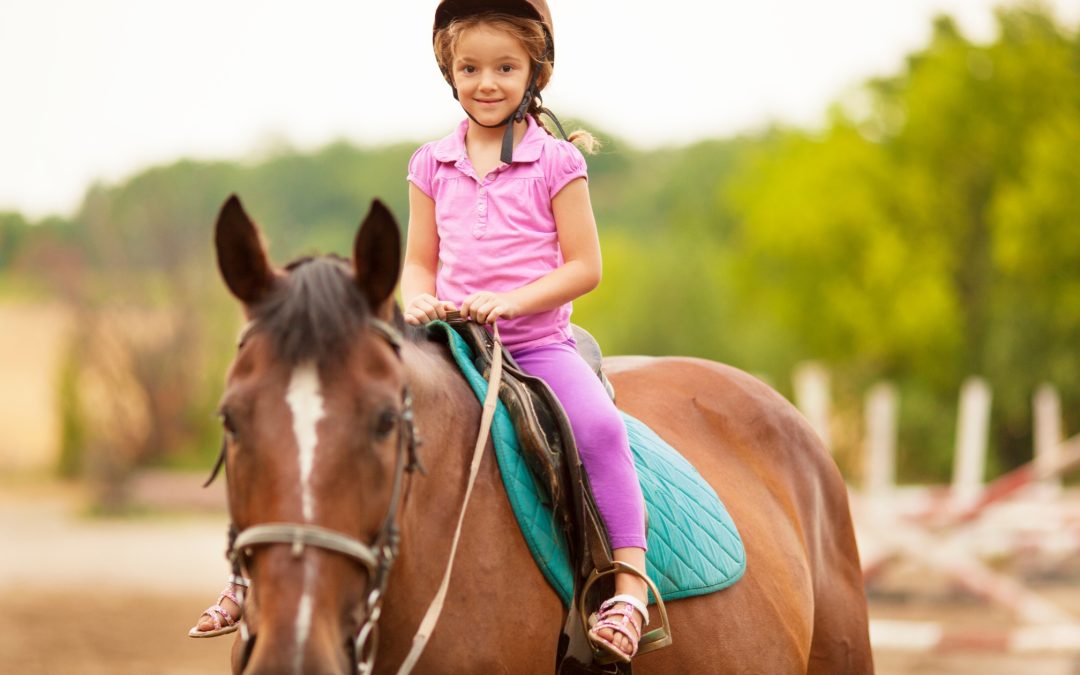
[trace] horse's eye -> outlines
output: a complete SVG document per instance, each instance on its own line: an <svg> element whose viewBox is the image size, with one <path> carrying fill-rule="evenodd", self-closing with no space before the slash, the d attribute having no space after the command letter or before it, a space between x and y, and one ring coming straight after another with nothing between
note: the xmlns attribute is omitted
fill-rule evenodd
<svg viewBox="0 0 1080 675"><path fill-rule="evenodd" d="M385 410L377 418L374 431L375 437L380 440L386 438L392 432L396 425L398 420L398 414L392 410Z"/></svg>

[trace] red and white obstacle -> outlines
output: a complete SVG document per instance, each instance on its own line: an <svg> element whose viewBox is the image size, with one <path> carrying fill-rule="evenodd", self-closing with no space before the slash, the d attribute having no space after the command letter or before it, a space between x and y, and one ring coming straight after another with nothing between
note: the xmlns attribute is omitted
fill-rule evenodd
<svg viewBox="0 0 1080 675"><path fill-rule="evenodd" d="M1061 476L1080 465L1080 435L1062 443L1060 401L1052 388L1043 385L1035 397L1035 459L987 484L983 484L991 399L989 386L973 377L962 387L952 485L942 489L898 489L895 485L897 395L889 384L877 385L866 397L865 489L851 494L864 574L870 585L892 564L906 560L940 575L975 596L1009 609L1022 625L1010 629L957 627L931 621L872 620L870 637L876 649L923 651L978 650L1001 652L1055 651L1080 652L1080 618L1026 586L1020 578L993 569L982 558L1015 552L1022 547L1054 552L1063 560L1080 551L1080 511L1062 500ZM796 402L827 441L828 396L824 372L811 366L796 373Z"/></svg>

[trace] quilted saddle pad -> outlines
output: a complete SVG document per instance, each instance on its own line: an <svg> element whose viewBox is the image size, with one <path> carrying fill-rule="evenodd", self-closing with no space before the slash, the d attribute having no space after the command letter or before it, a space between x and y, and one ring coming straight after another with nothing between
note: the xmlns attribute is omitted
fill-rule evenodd
<svg viewBox="0 0 1080 675"><path fill-rule="evenodd" d="M745 571L746 557L742 541L733 521L713 489L683 457L642 422L624 413L629 439L650 520L648 534L647 573L659 589L665 601L705 594L726 588L737 581ZM492 425L495 452L507 494L528 547L545 577L567 606L571 601L573 580L565 536L548 506L543 503L541 490L520 453L515 432L507 410L500 401ZM471 349L448 324L433 321L428 328L445 332L451 352L477 397L483 401L488 384L473 365Z"/></svg>

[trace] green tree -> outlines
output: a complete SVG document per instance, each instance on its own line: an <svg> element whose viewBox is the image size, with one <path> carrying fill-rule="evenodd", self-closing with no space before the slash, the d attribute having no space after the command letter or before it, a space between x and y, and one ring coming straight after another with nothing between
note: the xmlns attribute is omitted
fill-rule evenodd
<svg viewBox="0 0 1080 675"><path fill-rule="evenodd" d="M1071 253L1078 230L1075 208L1065 196L1072 178L1080 76L1077 39L1058 28L1045 6L1030 4L998 11L999 38L989 46L971 43L948 18L937 19L929 46L910 57L902 74L869 82L854 103L837 107L827 128L818 134L790 131L764 147L728 192L742 219L734 241L739 298L762 307L798 336L808 355L826 359L858 381L875 376L897 377L951 410L960 380L971 373L988 376L995 390L994 439L1001 463L1011 467L1030 457L1030 397L1040 377L1050 379L1073 396L1080 384L1075 375L1075 339L1080 316L1056 312L1080 274ZM913 422L924 430L915 434L940 456L951 452L952 425L932 431L937 415ZM916 402L916 411L932 407Z"/></svg>

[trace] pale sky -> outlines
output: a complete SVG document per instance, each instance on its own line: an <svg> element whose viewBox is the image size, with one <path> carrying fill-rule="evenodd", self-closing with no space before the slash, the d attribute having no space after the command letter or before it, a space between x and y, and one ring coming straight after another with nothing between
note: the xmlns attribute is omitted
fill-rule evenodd
<svg viewBox="0 0 1080 675"><path fill-rule="evenodd" d="M444 136L463 115L435 66L429 38L435 0L305 0L0 0L0 210L19 210L32 217L74 211L91 181L118 182L147 166L184 157L240 159L286 145L306 150L342 138L364 145ZM735 134L776 120L808 127L821 123L827 104L869 76L896 72L905 54L925 44L934 13L953 14L967 35L980 41L993 38L992 0L754 0L739 2L608 0L549 0L555 20L557 63L544 102L562 117L577 117L644 148ZM1060 19L1074 29L1080 21L1080 0L1051 0Z"/></svg>

